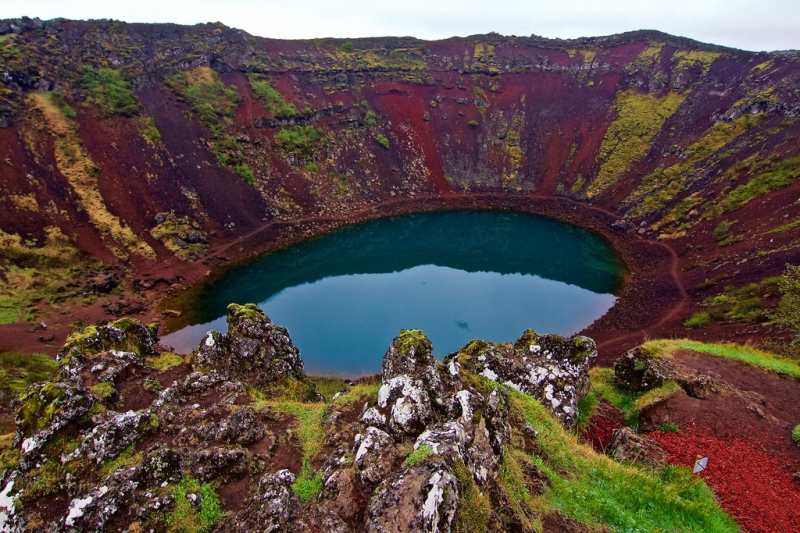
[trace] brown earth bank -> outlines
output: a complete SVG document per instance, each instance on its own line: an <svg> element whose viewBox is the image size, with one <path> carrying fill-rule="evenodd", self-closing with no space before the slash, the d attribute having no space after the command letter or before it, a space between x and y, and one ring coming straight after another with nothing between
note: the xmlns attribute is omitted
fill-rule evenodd
<svg viewBox="0 0 800 533"><path fill-rule="evenodd" d="M706 300L783 273L785 263L796 263L800 244L800 188L799 55L795 52L749 53L648 31L570 41L484 35L430 42L407 38L298 41L265 40L218 24L183 26L27 19L0 23L0 60L5 73L0 82L0 200L0 314L0 347L53 354L73 329L126 314L164 323L164 300L179 308L181 291L230 265L340 226L386 216L438 209L509 209L546 215L598 232L610 241L630 269L616 306L583 333L598 339L601 365L648 337L690 336L702 340L763 341L787 336L768 324L766 314L739 316L722 306L699 331L682 326ZM98 289L94 278L111 273L117 286ZM769 308L777 299L766 296L754 305Z"/></svg>

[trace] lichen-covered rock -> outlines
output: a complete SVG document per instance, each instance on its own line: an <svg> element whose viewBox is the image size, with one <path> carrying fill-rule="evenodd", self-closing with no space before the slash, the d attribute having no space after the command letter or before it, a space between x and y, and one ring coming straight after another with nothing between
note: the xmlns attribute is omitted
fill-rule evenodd
<svg viewBox="0 0 800 533"><path fill-rule="evenodd" d="M507 421L509 409L509 400L508 393L502 389L495 389L486 400L485 406L482 414L486 422L486 428L490 438L490 442L493 450L496 455L501 457L504 452L504 447L507 431Z"/></svg>
<svg viewBox="0 0 800 533"><path fill-rule="evenodd" d="M394 378L405 375L410 377L416 381L420 381L431 397L432 402L441 407L445 407L442 385L435 358L432 353L432 345L426 335L421 330L407 330L403 329L392 342L383 358L381 378L383 383L387 383Z"/></svg>
<svg viewBox="0 0 800 533"><path fill-rule="evenodd" d="M227 378L235 378L261 385L268 385L287 380L294 380L308 385L307 395L314 395L313 387L306 380L299 351L293 344L286 329L276 325L254 304L241 305L231 304L228 308L228 334L209 332L195 352L195 364L200 367L211 367Z"/></svg>
<svg viewBox="0 0 800 533"><path fill-rule="evenodd" d="M104 531L108 523L116 516L119 511L128 509L136 498L138 484L133 479L136 473L136 468L123 468L114 472L100 485L91 489L84 495L71 500L67 513L58 524L58 530L71 532L84 531Z"/></svg>
<svg viewBox="0 0 800 533"><path fill-rule="evenodd" d="M24 392L12 404L16 414L16 434L14 446L21 446L20 466L23 471L29 469L35 461L41 449L57 432L86 414L95 402L95 398L84 388L67 383L49 382L31 386Z"/></svg>
<svg viewBox="0 0 800 533"><path fill-rule="evenodd" d="M642 464L647 464L660 467L665 465L668 455L657 441L647 436L638 434L628 427L613 429L611 442L609 446L608 453L616 460L622 462L634 462Z"/></svg>
<svg viewBox="0 0 800 533"><path fill-rule="evenodd" d="M371 501L365 530L370 533L442 533L450 531L459 501L458 487L456 478L445 463L440 461L431 461L422 466L408 469L386 481L380 487L380 491Z"/></svg>
<svg viewBox="0 0 800 533"><path fill-rule="evenodd" d="M181 462L182 458L180 453L174 450L167 448L159 448L148 453L144 458L136 473L135 480L143 486L158 486L164 483L178 483L182 478Z"/></svg>
<svg viewBox="0 0 800 533"><path fill-rule="evenodd" d="M471 445L465 452L465 461L472 475L473 479L481 485L485 485L489 480L497 477L497 466L501 457L495 454L492 447L490 434L486 426L486 419L481 417L475 429Z"/></svg>
<svg viewBox="0 0 800 533"><path fill-rule="evenodd" d="M512 348L505 345L474 341L446 359L445 366L458 363L472 373L506 385L537 398L568 428L575 427L578 415L578 404L588 391L589 385L588 368L591 361L596 355L595 341L583 336L567 338L556 335L539 335L529 329L521 335Z"/></svg>
<svg viewBox="0 0 800 533"><path fill-rule="evenodd" d="M80 447L80 452L98 465L117 457L134 442L140 438L148 429L152 429L150 409L141 411L129 411L125 413L118 413L111 411L95 416L93 420L96 425L85 437Z"/></svg>
<svg viewBox="0 0 800 533"><path fill-rule="evenodd" d="M239 479L247 473L247 456L246 451L240 448L229 449L218 447L210 447L205 449L186 448L180 449L182 469L193 477L202 481L218 480L223 483Z"/></svg>
<svg viewBox="0 0 800 533"><path fill-rule="evenodd" d="M109 350L97 354L91 358L90 372L98 382L106 382L117 384L130 370L137 369L141 369L144 365L144 358L136 353L128 351Z"/></svg>
<svg viewBox="0 0 800 533"><path fill-rule="evenodd" d="M449 407L449 400L445 393L439 373L436 361L432 354L432 346L427 337L420 330L402 330L389 347L383 359L382 374L382 384L378 398L378 407L386 413L389 429L395 436L417 436L436 418L437 414L445 414ZM371 418L377 418L376 414L371 414Z"/></svg>
<svg viewBox="0 0 800 533"><path fill-rule="evenodd" d="M419 435L434 418L434 414L428 394L423 382L406 375L400 375L385 382L379 390L378 399L378 406L384 410L388 410L389 428L393 434L399 437Z"/></svg>
<svg viewBox="0 0 800 533"><path fill-rule="evenodd" d="M362 481L366 484L377 484L386 478L391 472L398 454L394 441L390 435L383 431L374 427L368 427L364 435L356 435L356 443L358 447L355 456L355 465L360 474Z"/></svg>
<svg viewBox="0 0 800 533"><path fill-rule="evenodd" d="M432 450L433 454L447 458L449 462L463 460L467 437L463 426L460 422L454 421L453 422L441 423L437 424L423 432L417 439L414 445L414 449L417 450L421 447L426 446Z"/></svg>
<svg viewBox="0 0 800 533"><path fill-rule="evenodd" d="M615 361L614 368L615 380L621 387L633 391L645 391L660 387L675 374L673 366L669 361L653 357L645 350L639 346L628 351Z"/></svg>
<svg viewBox="0 0 800 533"><path fill-rule="evenodd" d="M133 352L141 356L159 354L154 345L158 342L157 324L143 325L139 320L124 318L107 325L86 327L82 332L74 333L68 337L66 342L57 355L57 360L64 365L68 365L73 356L85 356L108 350L128 351Z"/></svg>
<svg viewBox="0 0 800 533"><path fill-rule="evenodd" d="M282 470L274 474L267 474L260 479L256 493L247 501L242 510L228 518L217 530L222 533L241 533L247 531L256 531L266 533L275 533L289 531L289 524L300 514L301 502L293 492L291 486L295 479L294 475L287 470Z"/></svg>
<svg viewBox="0 0 800 533"><path fill-rule="evenodd" d="M362 415L361 420L362 423L367 426L371 426L379 428L385 428L386 426L387 420L386 416L382 414L379 410L374 407L368 407Z"/></svg>
<svg viewBox="0 0 800 533"><path fill-rule="evenodd" d="M246 406L231 413L227 413L228 409L220 406L214 406L207 410L195 410L193 405L186 405L170 423L180 431L176 437L175 442L179 445L220 444L236 444L247 446L262 439L266 433L266 429L260 417L251 406Z"/></svg>

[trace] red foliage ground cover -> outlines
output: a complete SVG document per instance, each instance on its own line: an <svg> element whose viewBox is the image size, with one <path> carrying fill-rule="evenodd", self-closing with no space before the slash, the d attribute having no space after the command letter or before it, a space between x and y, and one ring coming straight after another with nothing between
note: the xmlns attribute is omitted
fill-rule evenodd
<svg viewBox="0 0 800 533"><path fill-rule="evenodd" d="M668 433L657 431L648 434L660 443L669 454L669 463L692 467L698 455L709 458L708 467L700 475L714 491L722 508L735 517L742 529L751 533L800 532L800 487L794 482L792 474L784 469L780 460L772 456L766 447L774 437L766 434L753 436L752 440L738 439L722 439L700 426L683 427L681 433Z"/></svg>

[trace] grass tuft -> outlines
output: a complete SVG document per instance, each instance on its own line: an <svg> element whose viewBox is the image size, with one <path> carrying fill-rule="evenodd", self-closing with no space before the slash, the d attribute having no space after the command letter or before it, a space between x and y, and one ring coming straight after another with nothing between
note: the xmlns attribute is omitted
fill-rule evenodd
<svg viewBox="0 0 800 533"><path fill-rule="evenodd" d="M546 502L556 508L566 517L592 527L607 527L614 531L649 532L653 531L738 532L736 522L719 508L712 492L703 481L694 479L689 468L674 466L667 467L655 476L636 468L620 464L578 443L576 436L569 433L533 398L509 389L513 413L522 418L539 432L539 452L531 458L516 450L505 455L517 460L517 466L520 458L531 461L550 478L551 486L543 495ZM517 494L524 499L524 482L521 486L511 464L507 458L501 471L501 481L513 505ZM507 482L517 478L516 484Z"/></svg>

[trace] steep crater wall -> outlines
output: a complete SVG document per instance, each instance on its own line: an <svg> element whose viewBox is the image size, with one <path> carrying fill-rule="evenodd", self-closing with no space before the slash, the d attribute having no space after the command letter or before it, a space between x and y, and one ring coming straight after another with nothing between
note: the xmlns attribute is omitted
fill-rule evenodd
<svg viewBox="0 0 800 533"><path fill-rule="evenodd" d="M686 334L683 324L706 298L774 276L798 256L798 208L800 59L797 52L753 53L712 46L651 31L569 41L490 34L430 42L407 38L293 41L263 39L217 24L182 26L26 19L0 23L2 187L2 267L3 298L0 307L7 316L33 306L42 297L85 293L81 272L99 268L85 257L119 265L120 299L142 301L146 313L167 289L202 278L210 268L347 223L395 213L466 206L514 209L551 215L600 232L611 238L632 269L622 303L588 332L598 337L602 359L604 338L620 349L639 341L641 334ZM723 319L713 323L711 336L741 339L765 335L762 325Z"/></svg>

